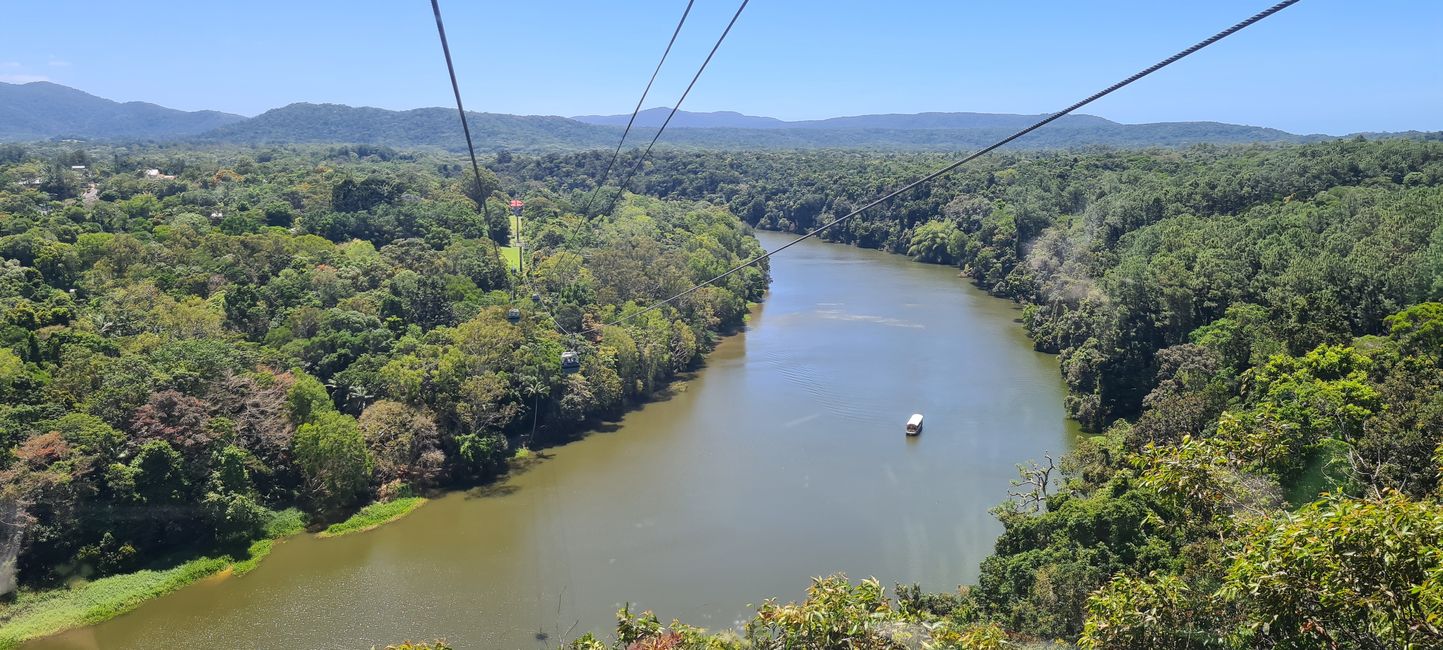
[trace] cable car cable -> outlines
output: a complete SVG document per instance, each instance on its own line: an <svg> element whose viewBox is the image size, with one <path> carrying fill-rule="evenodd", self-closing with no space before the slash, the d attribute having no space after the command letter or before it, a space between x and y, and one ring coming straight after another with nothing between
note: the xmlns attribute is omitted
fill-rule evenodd
<svg viewBox="0 0 1443 650"><path fill-rule="evenodd" d="M449 75L468 148L469 155L476 181L478 202L482 205L483 215L489 224L489 208L486 204L486 198L483 194L483 187L473 142L466 117L450 52L439 7L438 0L431 0L434 15ZM536 419L539 409L539 394L533 396L533 420L532 432L526 442L534 446ZM564 336L570 336L557 320L553 314L544 311ZM537 640L545 642L548 638L539 627L536 636ZM569 561L565 561L565 570L568 586L571 581ZM537 599L539 608L541 593L541 580L537 579L538 588ZM531 282L523 275L521 279L529 288ZM556 624L559 628L560 597L558 595L558 619ZM517 252L524 255L524 240L521 240L522 248ZM540 558L538 557L537 571L540 572ZM562 371L566 370L564 354ZM689 1L687 11L689 12L691 5ZM563 586L562 596L567 590ZM533 511L535 497L533 494Z"/></svg>
<svg viewBox="0 0 1443 650"><path fill-rule="evenodd" d="M791 247L888 200L948 173L967 163L995 150L1072 112L1262 20L1298 2L1300 0L1283 0L1260 12L1132 75L1062 110L1036 122L980 150L942 167L843 216L832 220L773 250L741 263L714 277L643 309L599 326L580 332L586 334L607 326L614 326L663 307Z"/></svg>
<svg viewBox="0 0 1443 650"><path fill-rule="evenodd" d="M612 197L606 209L600 214L610 214L617 201L624 191L627 185L642 165L663 132L669 124L709 63L747 5L750 0L743 0L728 24L680 97L642 154L637 160L627 175L619 185L617 193Z"/></svg>
<svg viewBox="0 0 1443 650"><path fill-rule="evenodd" d="M651 77L643 91L629 119L619 142L612 156L606 165L601 176L592 192L588 197L580 213L584 216L608 177L613 166L617 160L628 135L660 70L676 40L683 25L687 18L695 0L688 0L686 7Z"/></svg>
<svg viewBox="0 0 1443 650"><path fill-rule="evenodd" d="M431 0L434 15L443 52L468 148L469 156L476 182L477 201L481 206L484 218L489 223L489 209L487 205L476 155L458 84L439 6L438 0Z"/></svg>

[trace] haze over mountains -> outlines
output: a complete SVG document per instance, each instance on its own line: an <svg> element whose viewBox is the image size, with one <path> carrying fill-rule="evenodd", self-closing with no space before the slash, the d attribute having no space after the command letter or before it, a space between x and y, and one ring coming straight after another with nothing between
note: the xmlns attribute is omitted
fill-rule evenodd
<svg viewBox="0 0 1443 650"><path fill-rule="evenodd" d="M437 107L399 111L332 104L295 103L250 118L216 111L180 111L142 102L119 103L51 82L0 85L0 142L60 139L184 141L243 144L322 143L360 143L407 147L464 148L464 138L453 109ZM1036 115L957 113L883 114L794 121L729 112L681 112L673 119L662 142L667 147L721 149L782 149L959 150L984 146L1041 117ZM1123 125L1097 116L1069 115L1015 143L1020 148L1043 148L1089 146L1175 146L1201 143L1297 142L1324 139L1329 136L1292 134L1278 129L1211 122L1173 122ZM572 118L467 112L478 150L560 151L613 147L630 115L589 115ZM631 135L645 143L666 118L669 108L643 110Z"/></svg>
<svg viewBox="0 0 1443 650"><path fill-rule="evenodd" d="M963 112L931 112L912 114L878 114L831 118L816 120L786 121L769 117L750 116L730 111L708 112L692 112L680 111L666 128L812 129L931 129L1022 128L1040 119L1043 115L1028 115ZM1055 124L1074 127L1097 127L1119 125L1111 120L1084 114L1073 114L1059 119ZM657 107L641 111L637 117L635 126L658 128L665 120L670 108ZM624 126L629 118L629 114L615 115L591 115L577 116L570 119L590 124Z"/></svg>

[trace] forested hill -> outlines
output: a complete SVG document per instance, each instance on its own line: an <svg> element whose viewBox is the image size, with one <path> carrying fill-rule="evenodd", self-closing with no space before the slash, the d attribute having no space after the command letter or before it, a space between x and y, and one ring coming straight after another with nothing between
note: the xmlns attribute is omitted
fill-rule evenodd
<svg viewBox="0 0 1443 650"><path fill-rule="evenodd" d="M47 82L34 82L25 84L0 83L0 141L19 141L61 138L94 139L171 139L195 135L230 123L245 120L243 116L213 111L186 112L142 102L117 102L92 95L69 87Z"/></svg>
<svg viewBox="0 0 1443 650"><path fill-rule="evenodd" d="M0 84L0 141L13 142L59 139L188 141L212 144L365 144L404 147L434 147L460 152L465 142L454 112L447 108L425 108L401 111L330 104L294 103L251 118L212 111L186 112L138 102L120 103L52 83L40 82L20 85ZM984 146L1039 118L1035 115L971 113L934 113L866 115L791 122L730 112L697 113L681 111L660 143L663 148L737 150L836 149L915 151L954 151ZM1025 149L1066 148L1098 145L1120 147L1312 141L1327 137L1291 134L1277 129L1212 122L1121 124L1087 114L1066 117L1013 145ZM468 117L478 148L484 151L553 152L611 148L620 135L629 115L579 117L531 116L471 112ZM650 109L641 114L633 134L637 142L649 141L670 110Z"/></svg>
<svg viewBox="0 0 1443 650"><path fill-rule="evenodd" d="M419 146L464 150L465 140L455 109L429 108L399 111L331 104L297 103L269 111L248 120L223 127L202 135L200 139L212 142L250 144L273 143L348 143L414 147ZM613 146L621 130L595 126L556 116L529 116L468 112L469 126L479 148L492 151L505 149L531 151L591 149Z"/></svg>
<svg viewBox="0 0 1443 650"><path fill-rule="evenodd" d="M806 123L780 122L782 129L749 116L681 113L661 142L667 148L741 150L836 149L939 151L979 148L1007 135L1034 116L990 115L965 119L938 114L906 116L862 116ZM293 104L200 136L210 142L251 144L272 143L355 143L411 147L423 146L459 150L465 140L452 110L437 108L398 111L327 104ZM1098 145L1121 146L1173 146L1204 143L1294 142L1318 138L1322 136L1300 136L1274 129L1209 122L1189 122L1124 125L1089 116L1076 116L1022 139L1018 148L1053 148ZM608 123L590 124L561 117L525 116L471 112L467 115L479 150L556 151L609 148L621 134L622 126L610 125L611 118L586 118ZM656 133L652 126L632 130L637 142L646 142ZM692 126L718 123L754 125L748 128Z"/></svg>

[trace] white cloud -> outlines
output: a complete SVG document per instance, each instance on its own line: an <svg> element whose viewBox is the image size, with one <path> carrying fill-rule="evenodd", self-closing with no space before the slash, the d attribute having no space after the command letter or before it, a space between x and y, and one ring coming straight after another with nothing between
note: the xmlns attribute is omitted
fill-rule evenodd
<svg viewBox="0 0 1443 650"><path fill-rule="evenodd" d="M19 84L41 81L50 81L49 77L43 75L27 74L0 74L0 82Z"/></svg>
<svg viewBox="0 0 1443 650"><path fill-rule="evenodd" d="M53 58L48 61L48 65L54 67L68 67L72 64L70 62L60 59Z"/></svg>

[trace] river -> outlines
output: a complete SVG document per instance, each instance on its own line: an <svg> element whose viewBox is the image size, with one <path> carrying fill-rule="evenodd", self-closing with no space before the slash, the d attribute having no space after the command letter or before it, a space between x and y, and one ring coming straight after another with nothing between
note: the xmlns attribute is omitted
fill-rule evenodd
<svg viewBox="0 0 1443 650"><path fill-rule="evenodd" d="M327 540L303 536L285 541L257 569L244 577L207 579L105 623L30 643L29 649L196 647L365 648L412 639L445 638L458 648L538 648L589 630L610 636L614 611L623 604L712 629L730 628L765 597L799 598L811 577L837 572L946 590L973 580L1001 528L987 510L1004 499L1017 464L1067 450L1076 430L1063 414L1063 388L1054 357L1034 352L1019 325L1016 305L980 293L948 267L917 264L903 257L809 240L773 258L771 295L753 313L747 332L722 341L700 372L668 398L631 412L615 426L546 452L546 459L490 489L447 495L376 531ZM904 437L903 424L913 411L926 414L925 430L915 438ZM768 250L786 241L785 234L757 233Z"/></svg>

